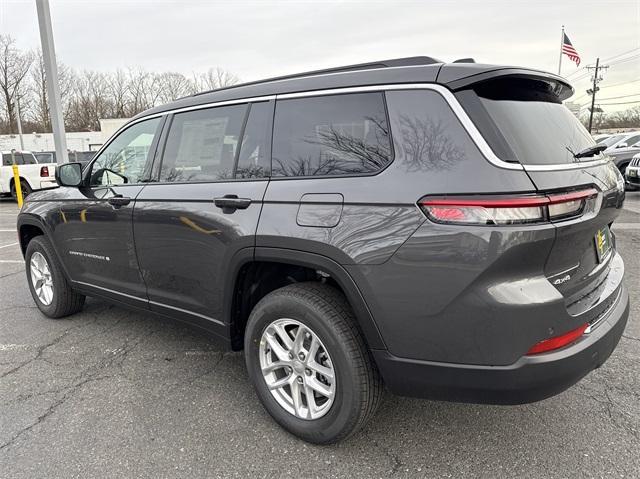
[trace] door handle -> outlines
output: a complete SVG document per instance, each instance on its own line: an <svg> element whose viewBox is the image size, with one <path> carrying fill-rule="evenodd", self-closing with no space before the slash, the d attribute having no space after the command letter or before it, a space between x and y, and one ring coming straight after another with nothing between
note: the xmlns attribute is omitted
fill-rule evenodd
<svg viewBox="0 0 640 479"><path fill-rule="evenodd" d="M232 210L239 209L247 209L251 203L251 199L247 198L238 198L237 195L226 195L223 197L219 197L214 199L214 204L218 207L224 209Z"/></svg>
<svg viewBox="0 0 640 479"><path fill-rule="evenodd" d="M117 208L128 205L131 201L131 197L124 197L121 195L118 195L111 197L107 200L109 204Z"/></svg>

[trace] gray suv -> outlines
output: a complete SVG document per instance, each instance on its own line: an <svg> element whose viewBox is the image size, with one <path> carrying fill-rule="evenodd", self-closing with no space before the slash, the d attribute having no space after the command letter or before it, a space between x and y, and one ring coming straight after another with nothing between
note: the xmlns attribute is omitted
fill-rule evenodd
<svg viewBox="0 0 640 479"><path fill-rule="evenodd" d="M312 443L332 443L353 434L371 418L381 400L383 387L397 394L456 401L509 404L537 401L563 391L606 360L617 345L627 322L630 301L623 280L624 267L610 228L624 201L624 183L618 170L562 103L574 91L563 78L535 70L468 63L444 63L424 56L351 66L256 82L187 97L137 115L107 142L88 166L72 163L57 168L59 188L30 195L17 220L33 300L45 315L57 319L81 310L86 294L184 321L215 334L232 350L244 350L249 376L264 407L283 428Z"/></svg>

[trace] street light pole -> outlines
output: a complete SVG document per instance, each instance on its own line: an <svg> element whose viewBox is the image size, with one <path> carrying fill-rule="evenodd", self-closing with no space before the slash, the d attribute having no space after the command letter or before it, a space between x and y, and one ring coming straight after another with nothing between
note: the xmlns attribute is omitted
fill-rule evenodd
<svg viewBox="0 0 640 479"><path fill-rule="evenodd" d="M24 144L23 133L22 129L21 116L19 101L16 94L16 105L17 121L17 125L20 143L21 150L25 150Z"/></svg>
<svg viewBox="0 0 640 479"><path fill-rule="evenodd" d="M46 84L49 101L51 121L54 139L57 163L60 164L68 162L67 148L63 115L62 109L57 67L50 12L48 0L36 0L36 5L38 16L39 25L42 49L46 78Z"/></svg>

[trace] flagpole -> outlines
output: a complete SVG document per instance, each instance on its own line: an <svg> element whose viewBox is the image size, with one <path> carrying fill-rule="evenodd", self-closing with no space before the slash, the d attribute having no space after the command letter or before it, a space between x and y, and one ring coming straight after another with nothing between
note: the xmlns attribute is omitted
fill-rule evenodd
<svg viewBox="0 0 640 479"><path fill-rule="evenodd" d="M562 25L561 39L560 48L559 58L558 71L558 75L561 75L562 53L563 55L562 48L562 47L564 43L564 25Z"/></svg>

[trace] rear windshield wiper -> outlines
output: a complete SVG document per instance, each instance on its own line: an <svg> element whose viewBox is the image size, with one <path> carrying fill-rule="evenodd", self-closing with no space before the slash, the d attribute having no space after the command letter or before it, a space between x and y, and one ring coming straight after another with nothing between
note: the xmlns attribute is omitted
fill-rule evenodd
<svg viewBox="0 0 640 479"><path fill-rule="evenodd" d="M591 157L596 155L607 149L607 145L597 144L586 148L574 154L571 150L569 150L573 155L575 159L578 159L587 157Z"/></svg>

